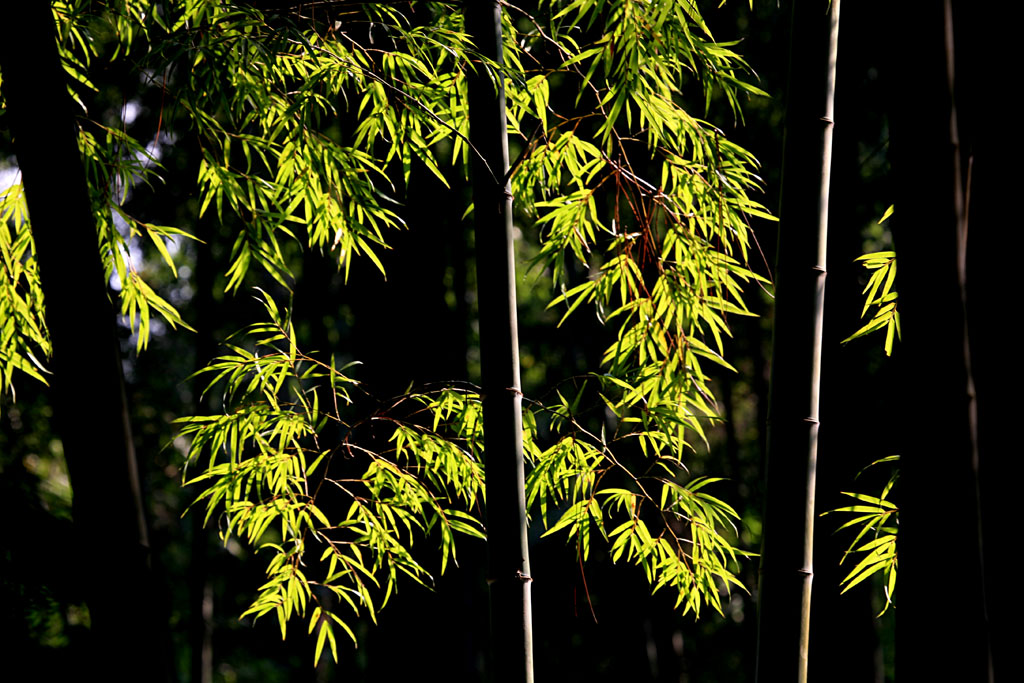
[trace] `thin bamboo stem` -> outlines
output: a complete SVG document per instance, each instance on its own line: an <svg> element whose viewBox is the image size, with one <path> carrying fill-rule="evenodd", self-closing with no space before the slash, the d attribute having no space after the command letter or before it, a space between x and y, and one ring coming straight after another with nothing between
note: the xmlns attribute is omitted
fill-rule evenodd
<svg viewBox="0 0 1024 683"><path fill-rule="evenodd" d="M829 193L840 0L833 0L827 12L821 3L793 2L791 42L778 254L776 267L775 316L769 401L764 532L759 585L757 680L764 682L789 681L806 682L808 673L816 475Z"/></svg>
<svg viewBox="0 0 1024 683"><path fill-rule="evenodd" d="M479 62L468 73L470 141L479 154L472 155L472 174L481 348L484 437L486 460L486 483L493 670L495 682L526 683L533 682L531 592L531 580L527 539L521 405L522 400L518 352L512 212L512 201L507 178L509 165L503 76ZM501 9L496 1L475 0L465 4L466 28L480 54L497 64L502 64Z"/></svg>

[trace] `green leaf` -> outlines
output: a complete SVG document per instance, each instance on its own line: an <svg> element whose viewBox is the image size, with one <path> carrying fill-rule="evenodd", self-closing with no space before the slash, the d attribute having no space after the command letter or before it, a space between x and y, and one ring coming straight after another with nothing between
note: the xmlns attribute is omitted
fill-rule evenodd
<svg viewBox="0 0 1024 683"><path fill-rule="evenodd" d="M890 205L886 210L883 215L878 222L879 225L885 222L889 218L893 215L894 209L894 205Z"/></svg>

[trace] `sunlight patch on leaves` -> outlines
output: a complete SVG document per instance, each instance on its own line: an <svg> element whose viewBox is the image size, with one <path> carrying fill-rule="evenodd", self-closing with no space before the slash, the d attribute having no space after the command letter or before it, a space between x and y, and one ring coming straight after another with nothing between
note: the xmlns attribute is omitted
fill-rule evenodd
<svg viewBox="0 0 1024 683"><path fill-rule="evenodd" d="M479 506L483 496L483 468L478 456L482 422L478 395L454 389L400 397L390 406L350 423L344 420L360 386L332 362L322 362L299 351L289 315L264 293L260 296L268 321L250 326L226 345L228 351L196 374L206 380L206 392L219 390L224 408L222 414L180 418L181 432L191 438L185 483L204 487L197 499L206 507L206 522L217 514L222 539L236 538L269 556L266 581L243 616L275 615L284 638L289 620L309 618L309 632L319 628L316 658L320 658L326 641L336 659L335 625L356 641L348 618L328 610L322 600L330 593L353 617L364 613L373 618L394 593L400 575L427 586L434 579L413 550L415 541L437 533L440 543L440 572L456 561L456 535L484 538ZM359 444L353 436L384 427L392 435L377 452ZM190 478L189 472L197 466L201 473Z"/></svg>
<svg viewBox="0 0 1024 683"><path fill-rule="evenodd" d="M50 341L45 322L43 299L25 199L23 186L19 181L0 192L0 300L0 392L14 392L14 380L16 370L46 385L48 371L44 363L50 356Z"/></svg>
<svg viewBox="0 0 1024 683"><path fill-rule="evenodd" d="M894 251L883 251L866 254L855 259L867 270L873 271L862 293L865 294L865 302L861 315L862 319L874 307L870 320L850 336L843 340L844 344L854 339L862 337L879 330L885 329L884 351L887 356L891 355L895 339L901 338L900 315L898 308L898 294L894 287L897 269L897 259ZM893 206L890 206L879 221L879 225L893 215Z"/></svg>
<svg viewBox="0 0 1024 683"><path fill-rule="evenodd" d="M844 513L854 516L841 525L837 531L849 528L858 530L856 534L840 561L843 565L852 557L857 563L841 582L843 593L872 576L882 574L885 603L879 616L883 615L893 603L898 565L897 548L898 524L898 507L889 499L899 475L899 470L894 466L889 479L878 497L860 493L843 492L844 495L856 500L857 504L828 511L821 514ZM874 461L869 467L888 462L897 463L900 456L894 455Z"/></svg>

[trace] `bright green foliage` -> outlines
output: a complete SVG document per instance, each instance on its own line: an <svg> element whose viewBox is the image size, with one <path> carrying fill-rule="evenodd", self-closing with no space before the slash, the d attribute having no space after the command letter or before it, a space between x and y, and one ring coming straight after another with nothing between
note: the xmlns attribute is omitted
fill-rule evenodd
<svg viewBox="0 0 1024 683"><path fill-rule="evenodd" d="M53 9L57 25L59 50L66 71L77 83L70 90L80 108L79 144L90 189L100 248L107 280L116 274L120 295L121 313L127 316L132 330L138 333L137 344L140 351L149 343L151 314L156 313L172 327L189 327L171 304L159 296L144 280L140 272L142 264L132 261L132 247L143 238L155 248L167 266L177 275L169 244L177 238L190 236L176 228L145 223L128 214L122 207L132 187L142 182L151 184L160 181L162 171L152 147L120 130L92 118L83 101L82 92L95 92L96 88L89 79L89 70L124 57L133 47L144 15L152 10L151 3L125 0L92 12L86 2L54 2ZM107 46L107 51L100 53L100 45Z"/></svg>
<svg viewBox="0 0 1024 683"><path fill-rule="evenodd" d="M590 308L609 332L602 363L591 375L557 387L552 405L534 402L525 417L529 505L551 534L564 533L585 559L600 536L613 558L641 566L653 589L673 589L684 612L721 608L722 595L740 582L732 574L739 551L728 538L736 513L707 492L715 478L688 479L685 460L719 412L708 377L712 367L732 370L724 357L729 315L750 315L741 290L761 278L747 267L751 217L769 217L749 195L760 190L755 159L694 113L693 102L705 113L722 101L736 119L741 118L741 97L762 92L745 81L746 65L729 43L717 42L691 0L543 0L536 16L504 4L505 66L486 65L506 82L510 137L521 152L509 174L519 224L536 226L541 244L535 267L549 269L556 287L550 307L567 306L562 319ZM84 2L57 5L67 68L86 86L92 59L133 59L167 93L168 111L187 118L202 155L198 178L202 206L235 231L226 286L237 291L254 265L287 287L291 282L282 239L331 253L346 270L355 254L379 263L389 229L402 227L400 199L415 157L446 183L449 163L463 174L470 158L465 74L473 55L457 3L345 4L321 15L269 14L222 0L120 0L97 7ZM201 374L224 393L223 415L182 418L183 431L193 438L189 460L211 519L219 512L223 531L269 552L268 579L247 614L276 613L283 633L289 617L309 618L319 657L327 643L336 654L335 626L353 635L346 619L319 604L327 590L354 612L373 613L391 594L399 573L427 583L431 575L412 550L414 539L438 534L442 572L455 556L455 532L480 536L483 461L479 399L470 389L408 395L385 411L360 416L357 384L331 363L299 352L286 314L264 297L269 322L253 325ZM108 272L119 276L122 302L145 347L151 311L184 326L176 311L146 286L127 255L130 240L147 238L173 270L168 243L178 232L137 222L120 210L127 187L163 172L145 146L122 132L83 120L81 135ZM359 441L370 422L393 430L386 448ZM340 452L366 463L354 474L336 476L330 466ZM20 322L10 338L45 346ZM323 435L343 430L340 447Z"/></svg>
<svg viewBox="0 0 1024 683"><path fill-rule="evenodd" d="M450 78L452 44L459 49L461 37L444 24L428 31L409 28L395 9L373 5L358 22L364 30L376 23L388 27L388 40L397 43L395 51L380 53L358 44L343 27L295 24L276 16L277 26L255 11L212 0L188 2L165 22L170 34L163 40L157 57L188 68L178 100L191 116L203 148L199 179L204 213L212 204L221 218L230 210L242 223L232 249L227 288L237 290L251 264L257 262L285 286L291 278L281 252L280 235L295 238L292 226L305 226L308 245L333 250L347 270L352 255L365 254L381 267L374 251L385 248L382 230L402 224L395 212L382 206L379 185L394 191L383 169L393 156L401 158L407 174L413 153L435 168L430 145L449 132L432 113L432 107L449 105L446 83ZM338 118L337 106L344 103L364 117L350 143L338 143L323 125ZM376 143L385 137L388 153L378 157ZM393 83L418 83L407 92ZM409 42L417 49L401 50ZM362 101L349 101L360 92Z"/></svg>
<svg viewBox="0 0 1024 683"><path fill-rule="evenodd" d="M578 115L563 115L551 110L534 114L544 136L531 138L532 151L512 178L515 196L522 197L542 228L539 262L551 268L560 293L550 306L568 305L562 320L588 303L602 321L618 330L603 356L604 373L589 380L588 390L598 394L597 412L606 409L614 416L614 433L586 431L583 386L571 404L559 394L560 405L551 406L554 443L547 448L531 447L535 467L528 476L528 499L544 517L557 505L562 513L547 533L566 530L586 558L594 531L610 542L612 557L641 565L655 590L671 585L685 611L698 612L703 603L720 609L719 588L739 585L728 569L738 553L720 533L736 515L728 505L699 490L712 479L680 483L691 433L704 439L703 421L718 417L702 361L729 368L723 357L728 315L749 314L740 294L743 286L758 277L745 266L750 235L746 217L768 215L746 193L757 188L754 160L711 125L690 115L681 98L691 92L707 107L716 89L735 107L740 91L760 92L735 78L746 66L726 45L715 43L695 7L685 3L579 2L553 6L554 20L525 37L532 54L554 43L563 62L554 70L532 76L526 83L537 93L540 75L569 74L576 84ZM514 98L511 118L522 123L535 96ZM595 275L577 285L570 282L570 258Z"/></svg>
<svg viewBox="0 0 1024 683"><path fill-rule="evenodd" d="M893 288L897 269L896 255L892 250L866 254L856 259L867 269L874 271L863 291L866 296L865 304L861 314L862 319L873 306L875 310L869 322L843 341L845 343L884 328L886 332L884 349L887 356L891 355L894 340L900 337L900 315L898 309L898 292ZM889 218L894 211L891 205L880 220L879 225Z"/></svg>
<svg viewBox="0 0 1024 683"><path fill-rule="evenodd" d="M317 660L327 639L336 658L334 624L356 639L346 620L322 607L321 600L329 591L357 615L363 609L373 618L377 609L373 589L383 588L382 604L391 596L400 573L426 585L432 576L411 553L415 538L438 532L442 554L441 572L455 556L455 533L484 537L476 510L483 486L483 469L474 454L480 434L479 401L472 395L453 390L405 397L387 411L350 426L341 420L356 384L339 369L302 354L296 346L293 327L270 298L262 299L270 321L251 325L224 354L198 373L208 378L207 392L219 388L223 392L224 414L181 418L182 433L193 437L188 465L203 471L186 483L203 484L207 519L221 509L221 536L226 540L233 535L270 555L266 581L246 615L276 614L283 637L291 617L304 618L311 607L309 632L319 627ZM386 450L374 453L348 436L338 446L321 445L321 434L342 426L352 435L373 421L383 422L393 431ZM340 478L332 474L331 463L338 457L366 463L358 476ZM418 405L407 420L394 416L403 401ZM449 427L469 436L463 443L451 437ZM328 519L325 499L336 517Z"/></svg>
<svg viewBox="0 0 1024 683"><path fill-rule="evenodd" d="M884 589L886 601L882 614L892 604L895 588L898 563L896 542L898 531L898 509L889 497L899 476L899 470L894 468L890 477L878 497L857 493L842 492L847 496L857 500L858 504L829 511L835 513L849 513L855 516L840 526L839 530L850 528L858 529L857 534L842 557L842 564L852 555L859 561L841 582L843 593L876 573L883 573L885 582ZM899 456L893 455L874 461L869 467L882 463L898 461Z"/></svg>
<svg viewBox="0 0 1024 683"><path fill-rule="evenodd" d="M133 138L120 131L92 122L92 126L101 130L102 138L85 130L80 131L79 140L90 186L106 277L116 274L120 289L121 314L127 316L132 330L138 332L137 346L140 351L148 345L151 313L157 313L173 328L179 326L191 329L172 305L157 294L143 279L139 271L141 264L132 262L130 244L144 237L152 244L176 277L176 268L167 243L177 237L191 237L185 231L169 226L159 226L143 222L128 214L121 206L126 200L128 187L142 180L159 180L158 164L148 150Z"/></svg>
<svg viewBox="0 0 1024 683"><path fill-rule="evenodd" d="M542 452L534 440L536 420L528 414L526 447L534 463L527 486L528 506L538 508L548 536L564 529L577 544L583 560L589 557L593 533L599 533L609 545L612 561L623 558L642 567L655 592L666 585L677 592L676 607L683 605L683 611L698 613L703 602L721 611L719 584L742 586L729 569L743 551L736 550L718 532L738 517L729 505L699 490L718 479L697 477L684 485L677 482L679 462L672 457L653 458L644 472L636 474L616 458L615 450L630 438L658 440L664 436L655 431L628 433L610 441L587 432L572 416L572 406L562 397L562 406L553 412L568 434ZM602 481L625 477L628 488L602 485ZM549 526L549 510L556 505L562 513L556 522Z"/></svg>
<svg viewBox="0 0 1024 683"><path fill-rule="evenodd" d="M46 384L44 376L46 371L41 361L49 356L50 348L44 317L43 302L37 265L34 255L35 249L28 224L23 187L19 182L6 189L0 196L0 255L2 271L0 278L0 391L13 390L12 380L16 369Z"/></svg>

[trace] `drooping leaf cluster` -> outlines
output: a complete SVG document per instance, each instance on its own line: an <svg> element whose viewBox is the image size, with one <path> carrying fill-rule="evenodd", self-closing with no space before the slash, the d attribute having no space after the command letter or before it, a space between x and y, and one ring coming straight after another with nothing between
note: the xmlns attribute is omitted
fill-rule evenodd
<svg viewBox="0 0 1024 683"><path fill-rule="evenodd" d="M482 497L483 469L475 451L481 433L479 401L457 390L406 396L388 409L350 425L341 416L358 385L339 368L302 354L296 346L294 327L268 296L261 298L269 320L246 328L229 350L198 373L206 379L206 391L221 391L224 409L220 415L181 417L182 434L192 437L187 471L198 467L201 473L185 482L206 487L198 499L205 505L207 522L218 511L222 538L234 536L270 555L266 582L245 615L276 614L283 638L289 619L309 617L309 630L319 629L316 659L321 655L326 638L336 659L335 624L355 641L355 633L335 609L326 608L322 600L330 593L357 615L363 610L373 619L378 608L373 589L383 588L382 604L392 595L400 573L426 585L433 577L411 552L414 541L436 529L441 545L441 573L455 557L455 533L483 537L478 501ZM358 436L376 421L391 432L384 449L377 453L360 444ZM344 478L333 474L332 463L336 458L363 463ZM349 432L339 444L321 443L321 434L341 428ZM401 402L417 406L407 420L394 417ZM465 441L454 434L470 435Z"/></svg>
<svg viewBox="0 0 1024 683"><path fill-rule="evenodd" d="M862 337L879 330L885 329L886 334L883 347L887 356L891 355L894 341L901 337L900 318L898 307L898 293L894 288L897 269L896 255L894 251L883 251L864 254L856 259L865 269L873 271L863 291L865 302L861 315L862 319L873 306L874 312L869 322L845 339L843 343ZM891 205L879 221L880 225L894 213Z"/></svg>
<svg viewBox="0 0 1024 683"><path fill-rule="evenodd" d="M889 498L899 477L899 469L893 466L891 475L878 496L848 492L842 493L859 502L854 505L840 508L823 513L848 513L854 516L840 526L837 530L849 528L857 529L856 535L841 559L844 564L851 556L859 561L844 578L841 583L844 593L856 585L876 574L882 573L884 580L884 593L886 602L879 616L893 603L898 565L897 549L898 523L898 508ZM883 463L899 461L898 454L874 461L868 468Z"/></svg>
<svg viewBox="0 0 1024 683"><path fill-rule="evenodd" d="M0 392L12 391L15 370L46 384L44 361L50 354L50 345L45 322L42 293L33 240L29 228L23 186L19 183L5 189L0 196L0 255L4 275L0 279L0 361Z"/></svg>
<svg viewBox="0 0 1024 683"><path fill-rule="evenodd" d="M698 612L702 603L720 608L719 589L736 582L729 569L737 553L722 535L736 515L729 506L699 490L709 480L685 480L684 457L694 438L704 439L704 423L718 416L704 364L731 368L723 358L728 316L750 314L740 292L758 277L745 265L751 240L748 217L767 215L747 194L757 188L756 164L749 154L727 140L719 129L689 113L686 97L709 107L716 92L734 106L741 92L760 92L736 81L746 64L726 45L716 42L694 6L683 3L583 2L554 4L549 27L528 16L532 30L523 34L527 74L535 63L540 73L527 79L527 92L513 99L512 112L522 134L531 102L546 104L533 115L540 131L528 140L529 154L512 178L514 193L542 229L539 262L550 268L559 291L550 306L566 305L563 321L586 303L613 333L603 356L602 371L587 381L594 403L588 408L583 386L571 403L558 394L548 448L534 450L535 465L528 477L529 500L543 511L561 502L560 517L548 532L567 530L586 557L593 531L609 540L612 557L642 565L654 590L671 585L685 611ZM558 77L576 99L562 111L554 108L540 79ZM588 430L584 422L607 410L612 424ZM552 51L557 68L545 71L537 54ZM591 274L579 283L572 274L580 271Z"/></svg>

